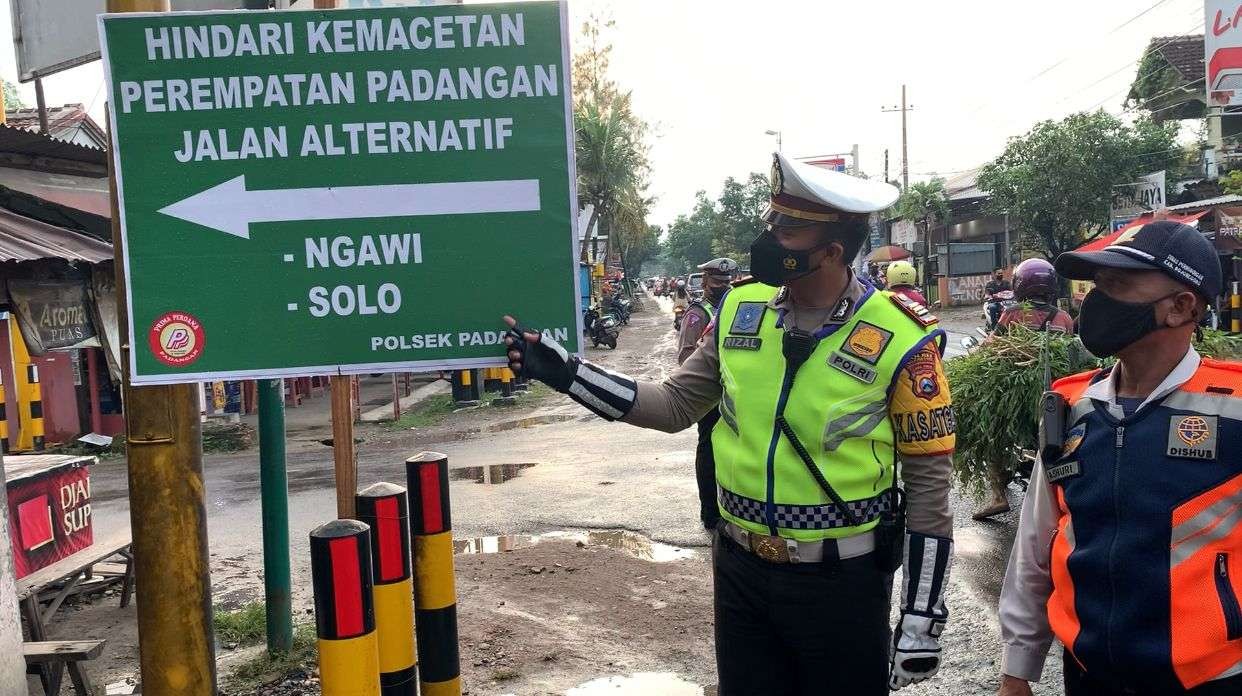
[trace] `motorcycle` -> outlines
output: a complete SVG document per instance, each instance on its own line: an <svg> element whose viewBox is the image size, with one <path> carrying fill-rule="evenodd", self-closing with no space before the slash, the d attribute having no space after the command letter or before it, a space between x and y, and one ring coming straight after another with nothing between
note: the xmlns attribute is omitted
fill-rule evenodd
<svg viewBox="0 0 1242 696"><path fill-rule="evenodd" d="M617 340L620 333L619 322L615 316L601 313L598 306L593 306L584 313L584 326L594 348L602 344L612 349L617 348Z"/></svg>
<svg viewBox="0 0 1242 696"><path fill-rule="evenodd" d="M983 306L982 317L988 333L995 330L1000 317L1005 311L1018 305L1013 292L1009 290L1004 290L987 296Z"/></svg>
<svg viewBox="0 0 1242 696"><path fill-rule="evenodd" d="M628 325L629 320L632 312L632 301L619 295L615 295L607 300L607 309L624 325Z"/></svg>

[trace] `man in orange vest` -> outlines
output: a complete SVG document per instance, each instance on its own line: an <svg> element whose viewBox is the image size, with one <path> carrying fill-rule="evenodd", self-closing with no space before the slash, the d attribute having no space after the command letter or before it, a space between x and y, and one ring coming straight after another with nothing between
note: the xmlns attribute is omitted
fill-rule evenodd
<svg viewBox="0 0 1242 696"><path fill-rule="evenodd" d="M1099 357L1118 356L1115 366L1062 379L1053 386L1064 402L1045 409L1040 461L1032 477L1000 598L1000 620L1004 644L1001 696L1028 696L1031 682L1038 680L1054 634L1064 644L1064 683L1067 696L1242 695L1242 395L1242 365L1201 358L1191 345L1200 318L1223 285L1216 249L1197 229L1168 220L1145 224L1101 251L1063 254L1056 260L1056 272L1071 279L1093 279L1096 286L1083 301L1079 331L1085 347Z"/></svg>

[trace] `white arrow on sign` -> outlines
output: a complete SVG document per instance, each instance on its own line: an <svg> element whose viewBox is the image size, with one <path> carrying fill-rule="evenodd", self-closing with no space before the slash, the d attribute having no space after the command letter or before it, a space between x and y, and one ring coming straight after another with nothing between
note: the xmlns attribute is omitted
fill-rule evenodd
<svg viewBox="0 0 1242 696"><path fill-rule="evenodd" d="M160 209L161 213L249 240L251 223L509 212L536 211L540 209L539 181L535 179L281 189L261 191L247 189L244 175L229 180Z"/></svg>

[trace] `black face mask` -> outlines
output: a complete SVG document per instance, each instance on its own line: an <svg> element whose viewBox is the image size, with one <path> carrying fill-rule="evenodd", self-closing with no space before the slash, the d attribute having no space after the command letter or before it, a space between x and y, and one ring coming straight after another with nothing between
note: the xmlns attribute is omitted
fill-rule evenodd
<svg viewBox="0 0 1242 696"><path fill-rule="evenodd" d="M1144 303L1125 302L1112 298L1097 288L1090 291L1083 301L1079 318L1081 339L1084 346L1094 355L1101 358L1111 357L1149 334L1161 328L1158 324L1154 308L1157 303L1181 293L1176 292L1153 301Z"/></svg>
<svg viewBox="0 0 1242 696"><path fill-rule="evenodd" d="M821 245L805 250L790 250L781 245L771 231L766 231L755 239L750 248L751 258L751 273L758 280L766 285L780 286L818 270L819 265L811 267L810 256L825 245Z"/></svg>
<svg viewBox="0 0 1242 696"><path fill-rule="evenodd" d="M728 289L728 285L724 287L710 288L705 291L705 299L715 307L719 307L720 302Z"/></svg>

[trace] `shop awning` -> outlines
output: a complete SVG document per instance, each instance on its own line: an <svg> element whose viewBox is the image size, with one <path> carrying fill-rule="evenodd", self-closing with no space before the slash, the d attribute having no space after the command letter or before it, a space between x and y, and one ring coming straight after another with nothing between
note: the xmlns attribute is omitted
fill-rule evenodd
<svg viewBox="0 0 1242 696"><path fill-rule="evenodd" d="M37 221L0 208L0 261L30 261L50 258L97 263L114 259L111 244L74 231Z"/></svg>
<svg viewBox="0 0 1242 696"><path fill-rule="evenodd" d="M1078 252L1095 251L1101 250L1115 243L1115 241L1128 231L1153 221L1153 217L1140 217L1127 225L1110 234L1091 241L1074 250ZM1210 211L1204 210L1188 215L1169 215L1167 219L1174 221L1192 225Z"/></svg>

